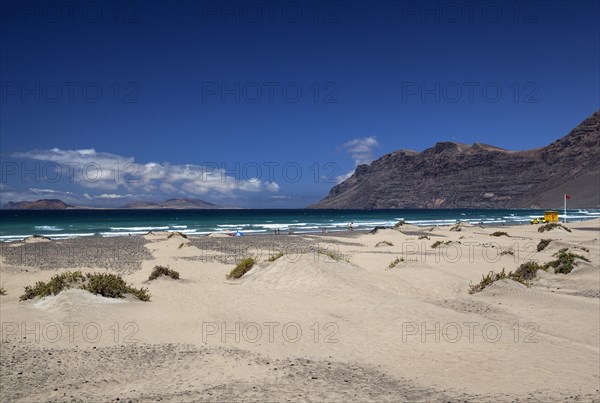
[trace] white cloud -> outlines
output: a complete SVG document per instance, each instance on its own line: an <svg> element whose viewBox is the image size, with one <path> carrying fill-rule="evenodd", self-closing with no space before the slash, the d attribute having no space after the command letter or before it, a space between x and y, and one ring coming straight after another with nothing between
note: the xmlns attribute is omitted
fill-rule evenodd
<svg viewBox="0 0 600 403"><path fill-rule="evenodd" d="M160 185L160 190L165 193L175 193L177 192L177 188L169 183L165 182Z"/></svg>
<svg viewBox="0 0 600 403"><path fill-rule="evenodd" d="M84 164L97 164L101 166L108 166L116 162L120 162L123 166L127 163L133 163L133 157L124 157L109 153L99 153L92 149L70 150L63 150L56 148L48 150L34 150L22 153L14 153L12 157L19 158L23 158L37 160L48 161L63 164L75 163Z"/></svg>
<svg viewBox="0 0 600 403"><path fill-rule="evenodd" d="M353 160L356 166L363 164L370 164L374 159L374 151L379 147L379 143L374 135L369 137L355 138L343 144L341 148L348 152ZM338 184L346 180L352 176L355 170L351 170L345 174L336 177L337 182Z"/></svg>
<svg viewBox="0 0 600 403"><path fill-rule="evenodd" d="M356 166L363 164L368 164L373 161L374 157L373 153L375 149L379 147L379 143L374 135L369 137L359 138L355 138L343 144L342 147L344 149L349 153L354 160Z"/></svg>
<svg viewBox="0 0 600 403"><path fill-rule="evenodd" d="M138 165L134 163L134 157L125 157L109 153L98 153L95 149L65 150L55 148L48 150L36 150L20 153L13 153L13 157L47 162L51 164L43 170L53 170L71 181L88 188L92 188L112 190L116 189L138 171Z"/></svg>
<svg viewBox="0 0 600 403"><path fill-rule="evenodd" d="M354 174L355 170L352 170L347 173L343 175L338 176L337 175L336 180L338 184L341 183L347 179L348 179Z"/></svg>
<svg viewBox="0 0 600 403"><path fill-rule="evenodd" d="M14 153L13 157L47 162L53 164L49 169L53 169L63 175L67 175L69 180L83 187L111 191L95 197L108 199L112 196L118 196L117 191L123 189L130 193L142 191L149 194L159 189L165 193L188 193L194 195L206 195L234 197L236 192L246 192L255 193L264 191L273 192L278 192L280 188L276 182L265 182L258 178L240 180L228 175L226 169L210 168L199 165L189 164L177 165L166 163L149 162L144 164L136 163L133 157L126 157L114 154L98 152L94 149L66 150L56 148L48 150L34 150L22 153Z"/></svg>
<svg viewBox="0 0 600 403"><path fill-rule="evenodd" d="M29 190L33 193L37 194L50 193L57 193L58 191L51 189L46 189L30 188Z"/></svg>
<svg viewBox="0 0 600 403"><path fill-rule="evenodd" d="M100 194L102 195L98 195L94 196L94 198L105 199L118 199L132 197L132 195L130 194L123 195L117 194Z"/></svg>
<svg viewBox="0 0 600 403"><path fill-rule="evenodd" d="M275 182L266 182L265 185L266 190L267 190L271 192L277 192L280 190L280 186Z"/></svg>

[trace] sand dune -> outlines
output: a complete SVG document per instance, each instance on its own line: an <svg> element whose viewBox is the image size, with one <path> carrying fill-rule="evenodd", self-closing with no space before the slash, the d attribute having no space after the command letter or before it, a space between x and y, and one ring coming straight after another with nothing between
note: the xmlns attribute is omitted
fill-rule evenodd
<svg viewBox="0 0 600 403"><path fill-rule="evenodd" d="M572 232L560 230L538 233L538 226L490 227L467 226L434 228L401 227L372 234L358 233L335 236L263 236L236 238L190 238L154 233L141 238L150 258L127 263L121 272L115 264L105 265L101 259L85 268L77 258L50 266L20 265L14 254L2 258L1 285L9 294L1 297L2 333L2 401L41 401L56 399L145 401L158 398L168 401L221 400L355 400L408 400L415 401L470 400L597 401L600 378L600 220L567 224ZM24 287L68 269L80 269L85 272L108 271L122 274L129 284L150 289L152 302L141 302L132 297L114 301L75 289L42 300L18 301ZM540 273L530 286L502 279L477 294L469 294L469 287L489 271L514 270L525 261L549 262L564 247L589 259L590 263L578 260L571 274ZM245 255L257 256L257 264L239 280L225 279L237 259ZM157 264L179 271L181 280L162 278L148 282L148 275ZM541 239L553 239L547 248L537 253L536 246ZM283 249L288 253L271 263L267 259ZM505 231L509 236L491 236L495 231Z"/></svg>

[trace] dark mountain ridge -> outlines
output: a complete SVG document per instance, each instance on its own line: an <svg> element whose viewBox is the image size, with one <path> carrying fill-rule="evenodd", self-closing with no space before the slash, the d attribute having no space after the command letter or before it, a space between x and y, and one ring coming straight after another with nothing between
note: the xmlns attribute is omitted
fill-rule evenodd
<svg viewBox="0 0 600 403"><path fill-rule="evenodd" d="M332 188L329 194L311 208L356 208L361 209L398 208L561 208L564 193L570 194L569 208L600 208L600 111L596 111L564 137L545 147L522 151L511 151L480 143L470 145L452 142L440 142L422 152L400 150L387 154L367 165L359 165L351 177Z"/></svg>

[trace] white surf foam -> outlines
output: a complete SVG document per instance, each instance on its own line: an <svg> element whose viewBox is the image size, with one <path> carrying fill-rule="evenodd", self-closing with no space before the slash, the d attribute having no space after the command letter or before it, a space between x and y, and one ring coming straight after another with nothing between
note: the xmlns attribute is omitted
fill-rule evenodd
<svg viewBox="0 0 600 403"><path fill-rule="evenodd" d="M60 231L64 230L64 228L56 227L58 226L44 225L39 225L41 226L37 226L33 227L37 230L52 231Z"/></svg>

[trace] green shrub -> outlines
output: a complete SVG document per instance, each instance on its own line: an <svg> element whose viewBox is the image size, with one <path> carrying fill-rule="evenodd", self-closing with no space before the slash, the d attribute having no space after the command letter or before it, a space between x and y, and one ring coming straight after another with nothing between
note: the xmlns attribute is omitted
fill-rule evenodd
<svg viewBox="0 0 600 403"><path fill-rule="evenodd" d="M382 245L393 246L393 243L386 240L379 242L374 246L377 247L378 247Z"/></svg>
<svg viewBox="0 0 600 403"><path fill-rule="evenodd" d="M522 264L513 272L506 273L504 268L500 273L495 273L491 271L486 275L482 275L482 280L477 284L470 284L469 289L469 293L472 294L481 291L496 281L504 279L510 279L525 285L529 286L529 281L535 278L538 270L545 270L544 267L539 265L535 262L527 262Z"/></svg>
<svg viewBox="0 0 600 403"><path fill-rule="evenodd" d="M526 262L520 265L515 272L509 273L510 278L521 283L525 284L529 281L533 279L537 276L537 270L544 270L544 267L535 262L531 261L530 262Z"/></svg>
<svg viewBox="0 0 600 403"><path fill-rule="evenodd" d="M176 280L180 278L178 271L172 270L167 267L163 266L158 266L158 265L154 267L154 268L148 279L150 281L154 280L160 277L161 276L166 276Z"/></svg>
<svg viewBox="0 0 600 403"><path fill-rule="evenodd" d="M510 236L506 233L508 232L501 231L497 231L489 235L497 237L503 236L508 236L506 237Z"/></svg>
<svg viewBox="0 0 600 403"><path fill-rule="evenodd" d="M141 301L147 302L150 301L151 295L148 290L147 288L141 288L137 289L132 287L128 287L127 292L127 293L131 294L137 298Z"/></svg>
<svg viewBox="0 0 600 403"><path fill-rule="evenodd" d="M255 259L250 257L251 258L246 258L240 261L232 271L227 275L227 279L232 280L241 278L245 274L253 267L256 262Z"/></svg>
<svg viewBox="0 0 600 403"><path fill-rule="evenodd" d="M575 266L575 259L580 259L589 262L590 260L583 256L568 252L568 248L564 248L553 255L557 259L542 265L532 261L523 263L513 272L506 273L504 269L499 273L489 272L488 275L483 276L480 284L470 285L469 293L479 292L494 282L506 278L516 281L529 286L529 281L537 277L538 270L542 270L547 271L550 267L554 268L555 273L569 274Z"/></svg>
<svg viewBox="0 0 600 403"><path fill-rule="evenodd" d="M449 230L450 231L457 232L461 232L462 230L462 225L460 222L452 226Z"/></svg>
<svg viewBox="0 0 600 403"><path fill-rule="evenodd" d="M126 284L122 277L111 273L98 273L82 275L80 271L68 272L53 276L49 282L38 281L33 287L26 285L24 294L20 298L21 301L35 298L36 297L45 297L51 295L58 295L61 291L73 288L77 288L85 290L97 295L112 298L123 298L125 294L132 294L142 301L150 301L150 295L147 289L136 289Z"/></svg>
<svg viewBox="0 0 600 403"><path fill-rule="evenodd" d="M472 294L481 291L496 281L507 278L508 274L506 273L504 267L500 273L495 273L491 271L486 275L482 275L482 280L477 284L469 284L469 293Z"/></svg>
<svg viewBox="0 0 600 403"><path fill-rule="evenodd" d="M405 261L404 258L396 258L395 260L391 262L388 266L389 269L391 269L398 265L400 262L404 262Z"/></svg>
<svg viewBox="0 0 600 403"><path fill-rule="evenodd" d="M568 228L561 224L557 223L548 223L538 228L538 232L542 233L543 232L552 230L557 228L561 228L569 232L571 232L571 229Z"/></svg>
<svg viewBox="0 0 600 403"><path fill-rule="evenodd" d="M441 245L448 245L453 241L447 240L449 241L437 241L433 243L431 247L434 248L436 248Z"/></svg>
<svg viewBox="0 0 600 403"><path fill-rule="evenodd" d="M571 253L567 251L567 248L563 248L553 255L553 256L558 258L557 259L549 262L544 265L547 270L550 267L554 268L554 272L557 273L567 274L571 272L575 265L575 259L580 259L587 262L591 261L585 257L581 255Z"/></svg>
<svg viewBox="0 0 600 403"><path fill-rule="evenodd" d="M79 270L74 272L67 272L53 276L49 282L38 281L34 286L26 286L24 294L19 298L22 300L31 299L37 297L43 297L57 294L64 290L75 287L81 288L81 286L84 282L85 278Z"/></svg>
<svg viewBox="0 0 600 403"><path fill-rule="evenodd" d="M4 288L0 288L0 295L7 295L6 290Z"/></svg>
<svg viewBox="0 0 600 403"><path fill-rule="evenodd" d="M270 256L267 260L268 262L272 262L284 256L284 253L280 251L275 255Z"/></svg>
<svg viewBox="0 0 600 403"><path fill-rule="evenodd" d="M124 298L125 294L132 294L140 300L143 301L150 301L151 296L146 288L141 288L137 289L128 284L118 275L110 273L88 273L86 276L87 284L84 284L81 288L95 294L111 298Z"/></svg>
<svg viewBox="0 0 600 403"><path fill-rule="evenodd" d="M542 251L551 243L552 239L543 239L538 243L537 247L537 251L540 252Z"/></svg>

